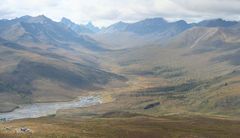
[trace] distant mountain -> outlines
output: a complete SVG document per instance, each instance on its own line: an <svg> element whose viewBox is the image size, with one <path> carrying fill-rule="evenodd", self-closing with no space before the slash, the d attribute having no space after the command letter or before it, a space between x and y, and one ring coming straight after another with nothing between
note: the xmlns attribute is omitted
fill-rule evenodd
<svg viewBox="0 0 240 138"><path fill-rule="evenodd" d="M221 19L204 20L198 23L187 23L186 21L182 20L177 21L173 22L169 22L162 18L150 18L152 19L147 19L137 22L133 23L129 23L119 22L108 27L103 29L102 32L105 33L124 32L129 32L134 33L140 35L158 34L160 36L174 36L190 28L195 27L230 27L238 24L238 22L236 21L228 21Z"/></svg>
<svg viewBox="0 0 240 138"><path fill-rule="evenodd" d="M86 48L86 49L95 50L100 51L98 50L103 50L96 41L85 35L80 35L64 25L60 23L52 21L52 20L48 18L43 15L35 17L28 16L25 16L11 20L0 20L0 37L10 41L21 42L23 43L26 42L49 44L58 46L65 45L69 43L75 43L76 45L80 45Z"/></svg>
<svg viewBox="0 0 240 138"><path fill-rule="evenodd" d="M61 23L67 27L68 28L69 28L75 32L79 34L86 33L93 33L93 31L82 25L79 25L74 23L70 20L64 17L62 18L60 23Z"/></svg>
<svg viewBox="0 0 240 138"><path fill-rule="evenodd" d="M205 20L195 24L195 26L206 27L229 27L237 24L239 22L235 21L228 21L221 19L213 19L211 20Z"/></svg>
<svg viewBox="0 0 240 138"><path fill-rule="evenodd" d="M181 21L173 22L169 22L165 20L162 18L154 18L150 19L145 19L145 20L134 23L128 23L120 22L112 25L103 30L103 32L107 33L118 32L129 32L134 33L140 35L144 35L155 34L165 36L173 36L184 31L185 30L191 27L191 25L182 20Z"/></svg>
<svg viewBox="0 0 240 138"><path fill-rule="evenodd" d="M133 24L131 24L125 29L131 32L133 32L139 34L145 34L161 32L165 31L169 26L168 22L161 18L156 18L152 19L148 19L141 21L138 22Z"/></svg>
<svg viewBox="0 0 240 138"><path fill-rule="evenodd" d="M235 24L234 25L229 27L230 28L236 31L240 31L240 22L239 22Z"/></svg>
<svg viewBox="0 0 240 138"><path fill-rule="evenodd" d="M96 33L100 31L101 29L93 25L92 22L87 23L89 24L84 25L85 27L86 28L90 30L94 33Z"/></svg>
<svg viewBox="0 0 240 138"><path fill-rule="evenodd" d="M100 29L99 28L95 26L90 22L88 24L84 25L80 25L73 22L71 20L64 17L63 17L60 22L61 23L75 32L79 34L90 33L96 33L100 31Z"/></svg>
<svg viewBox="0 0 240 138"><path fill-rule="evenodd" d="M119 23L116 23L112 25L111 25L108 27L103 29L101 32L107 33L122 32L126 31L126 29L130 24L122 22L117 22Z"/></svg>

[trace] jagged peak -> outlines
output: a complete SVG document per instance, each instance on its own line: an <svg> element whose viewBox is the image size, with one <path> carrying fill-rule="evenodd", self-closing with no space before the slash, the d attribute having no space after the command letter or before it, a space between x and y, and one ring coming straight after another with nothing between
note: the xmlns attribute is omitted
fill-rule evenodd
<svg viewBox="0 0 240 138"><path fill-rule="evenodd" d="M44 23L52 20L44 15L40 15L36 16L24 15L26 16L23 16L19 18L14 19L14 20L22 22L33 23Z"/></svg>
<svg viewBox="0 0 240 138"><path fill-rule="evenodd" d="M71 20L65 17L62 17L61 22L69 22L73 23Z"/></svg>

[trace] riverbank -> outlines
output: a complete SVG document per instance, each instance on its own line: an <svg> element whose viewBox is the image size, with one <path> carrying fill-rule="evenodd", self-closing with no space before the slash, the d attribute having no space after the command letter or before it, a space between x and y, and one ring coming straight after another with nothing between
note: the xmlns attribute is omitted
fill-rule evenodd
<svg viewBox="0 0 240 138"><path fill-rule="evenodd" d="M61 109L69 109L81 107L85 107L95 105L103 103L101 97L97 96L87 96L85 97L81 97L72 101L66 102L47 103L38 103L21 105L16 109L11 112L0 113L0 119L3 119L8 121L20 119L31 118L36 118L45 116L52 115L56 114L57 111Z"/></svg>
<svg viewBox="0 0 240 138"><path fill-rule="evenodd" d="M6 113L11 112L18 108L19 108L19 106L15 104L7 103L0 103L0 113Z"/></svg>

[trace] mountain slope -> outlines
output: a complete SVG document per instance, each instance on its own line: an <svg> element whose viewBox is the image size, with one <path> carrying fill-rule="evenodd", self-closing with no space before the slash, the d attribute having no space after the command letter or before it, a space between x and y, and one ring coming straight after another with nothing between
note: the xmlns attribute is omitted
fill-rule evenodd
<svg viewBox="0 0 240 138"><path fill-rule="evenodd" d="M16 107L14 105L33 102L41 102L60 101L71 100L87 91L101 89L109 83L116 80L120 83L126 81L125 77L112 73L104 71L95 65L91 66L81 63L80 59L78 60L72 59L67 55L63 55L59 56L58 54L49 53L46 51L39 51L37 52L25 47L3 39L2 38L0 46L1 55L0 62L0 93L1 97L0 100L0 104L4 108L0 108L0 112L3 111L9 111ZM8 107L3 105L9 105Z"/></svg>
<svg viewBox="0 0 240 138"><path fill-rule="evenodd" d="M169 41L167 45L173 47L188 47L194 50L199 50L203 52L211 51L219 49L224 50L226 50L237 49L240 42L240 36L239 38L240 31L230 28L226 29L226 28L206 27L194 27L180 34Z"/></svg>

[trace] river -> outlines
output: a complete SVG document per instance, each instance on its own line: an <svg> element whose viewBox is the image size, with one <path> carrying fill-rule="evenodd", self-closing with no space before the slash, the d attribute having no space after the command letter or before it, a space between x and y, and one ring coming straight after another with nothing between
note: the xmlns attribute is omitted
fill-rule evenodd
<svg viewBox="0 0 240 138"><path fill-rule="evenodd" d="M80 107L85 107L93 105L99 104L102 102L100 97L90 96L86 97L82 97L78 99L69 102L65 102L47 103L36 103L32 104L20 105L20 108L18 108L11 112L5 113L0 113L0 119L3 120L9 121L13 120L29 118L36 118L45 116L52 115L56 114L57 110L64 109L68 109Z"/></svg>

